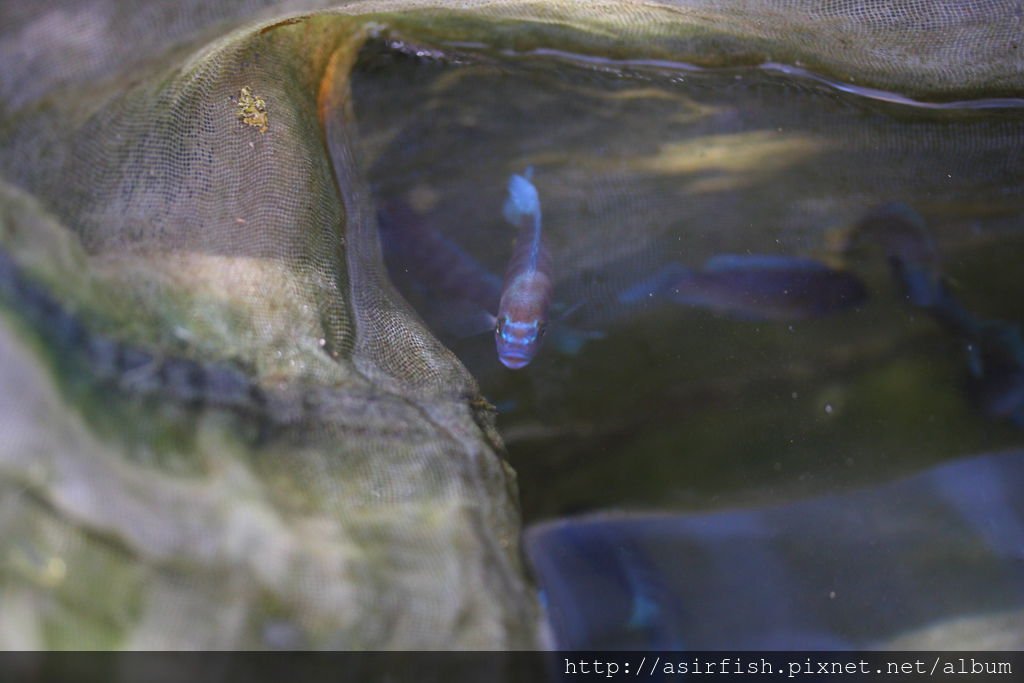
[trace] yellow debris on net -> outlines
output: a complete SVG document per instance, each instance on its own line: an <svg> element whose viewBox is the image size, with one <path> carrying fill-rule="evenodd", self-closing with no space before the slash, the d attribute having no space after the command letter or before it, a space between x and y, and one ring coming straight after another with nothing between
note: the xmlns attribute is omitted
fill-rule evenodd
<svg viewBox="0 0 1024 683"><path fill-rule="evenodd" d="M238 109L237 116L243 123L257 128L262 134L268 131L268 116L266 110L266 104L264 100L254 94L249 86L242 86L237 102Z"/></svg>

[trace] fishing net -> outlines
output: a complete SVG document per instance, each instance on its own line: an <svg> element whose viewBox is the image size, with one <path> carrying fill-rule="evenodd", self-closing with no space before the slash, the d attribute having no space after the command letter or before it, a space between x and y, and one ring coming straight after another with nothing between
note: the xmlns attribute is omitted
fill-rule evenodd
<svg viewBox="0 0 1024 683"><path fill-rule="evenodd" d="M445 70L452 51L480 47L551 57L570 52L595 59L670 60L711 67L775 62L799 66L838 80L934 100L1007 96L1023 86L1022 11L1017 2L561 2L322 2L7 2L0 11L0 311L0 642L11 648L173 647L516 648L535 644L536 608L518 556L519 525L515 476L504 462L492 412L472 377L392 288L382 264L368 169L383 156L389 112L353 103L349 83L363 44L379 44ZM620 220L632 208L667 216L668 207L636 198L610 214L591 204L589 229L559 236L581 266L638 224ZM1019 129L996 121L980 127L962 143L994 154L1019 138ZM809 153L811 141L780 145L762 137L746 141L768 162ZM554 184L552 216L586 200L568 175ZM930 140L926 127L900 154L913 154ZM605 169L600 182L616 187L615 170ZM543 143L536 137L516 142L524 151ZM639 234L632 244L651 247L655 238Z"/></svg>

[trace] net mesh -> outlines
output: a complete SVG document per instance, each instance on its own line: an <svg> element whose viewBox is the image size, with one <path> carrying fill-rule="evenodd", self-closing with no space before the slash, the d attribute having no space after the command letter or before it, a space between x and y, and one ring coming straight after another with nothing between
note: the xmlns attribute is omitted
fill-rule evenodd
<svg viewBox="0 0 1024 683"><path fill-rule="evenodd" d="M29 647L530 647L534 642L535 608L518 558L515 477L502 461L492 416L470 375L391 288L382 265L366 171L348 99L348 74L365 36L386 29L428 43L472 41L523 52L545 47L602 57L675 60L710 66L774 61L798 63L832 77L934 99L1018 93L1024 80L1020 2L557 2L354 2L125 2L6 3L0 11L0 245L4 321L0 329L0 546L3 604L0 643ZM619 220L623 211L666 211L638 199L606 215L604 229L580 230L571 250L580 264L634 221ZM563 178L566 207L584 181ZM764 157L801 153L767 146ZM624 186L606 169L600 182Z"/></svg>

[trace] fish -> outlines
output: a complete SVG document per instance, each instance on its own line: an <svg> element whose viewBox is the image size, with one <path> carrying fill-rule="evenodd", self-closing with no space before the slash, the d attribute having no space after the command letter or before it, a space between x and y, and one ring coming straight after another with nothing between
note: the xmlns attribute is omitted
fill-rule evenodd
<svg viewBox="0 0 1024 683"><path fill-rule="evenodd" d="M946 289L942 297L936 304L922 307L934 320L958 338L966 351L968 375L967 391L976 406L990 418L1007 420L1024 429L1024 333L1019 323L979 318L963 307Z"/></svg>
<svg viewBox="0 0 1024 683"><path fill-rule="evenodd" d="M891 202L874 208L867 212L854 228L847 240L845 251L849 253L860 248L880 247L885 253L894 279L902 289L905 300L913 306L941 310L952 302L942 274L942 266L939 249L927 229L924 219L911 207L901 202Z"/></svg>
<svg viewBox="0 0 1024 683"><path fill-rule="evenodd" d="M1000 454L965 457L900 480L842 493L832 492L786 503L687 513L605 512L532 525L524 534L524 554L545 597L552 647L569 650L712 650L716 648L846 650L894 643L922 627L921 614L938 624L949 624L978 613L980 605L1012 604L1017 611L1024 602L1024 512L1018 494L1024 484L1024 448ZM935 594L956 593L958 600L935 601ZM992 625L992 633L1001 634L1006 626ZM878 590L883 575L887 590ZM922 632L933 639L935 630Z"/></svg>
<svg viewBox="0 0 1024 683"><path fill-rule="evenodd" d="M653 276L627 288L617 298L623 304L635 304L645 300L665 298L677 304L708 309L745 320L788 321L815 318L860 305L866 298L866 289L859 277L846 271L834 269L816 260L799 257L749 254L745 255L723 254L710 258L699 271L675 262L668 264Z"/></svg>
<svg viewBox="0 0 1024 683"><path fill-rule="evenodd" d="M495 334L499 319L495 313L500 307L505 281L490 270L456 242L445 235L404 201L388 200L378 209L378 220L385 259L392 280L429 294L423 298L432 303L427 312L428 318L446 332L457 338L471 337L483 333ZM556 310L555 304L543 306L541 336L561 354L576 355L586 343L605 337L603 332L574 329L566 320L584 305L584 301L565 308L549 321L549 313ZM536 261L550 280L550 257L542 240ZM506 214L517 227L525 219L515 206L506 208ZM509 270L522 269L523 256L518 250L511 260ZM517 182L517 198L522 196L524 188ZM530 244L533 226L532 217L529 226L531 231L525 243ZM516 247L523 245L525 239L519 239ZM526 206L526 214L532 207ZM509 330L511 337L514 327Z"/></svg>
<svg viewBox="0 0 1024 683"><path fill-rule="evenodd" d="M518 231L514 250L506 271L494 329L497 353L501 364L510 369L520 369L528 365L538 352L547 328L549 309L553 292L552 261L542 233L540 200L538 192L532 181L532 168L528 168L523 174L513 174L508 183L508 194L502 214Z"/></svg>
<svg viewBox="0 0 1024 683"><path fill-rule="evenodd" d="M998 320L976 320L972 328L965 328L960 335L967 350L969 375L967 385L970 396L986 415L993 418L1010 420L1019 428L1024 428L1024 335L1019 324Z"/></svg>
<svg viewBox="0 0 1024 683"><path fill-rule="evenodd" d="M401 279L404 271L421 286L429 286L434 293L445 300L463 302L479 310L488 312L496 310L501 296L502 280L478 261L457 243L422 219L409 205L399 201L391 201L378 211L379 228L385 253L393 278ZM486 327L490 329L494 323L488 320Z"/></svg>
<svg viewBox="0 0 1024 683"><path fill-rule="evenodd" d="M908 304L921 310L960 341L966 350L968 371L967 390L974 403L990 418L1010 420L1018 427L1024 427L1024 333L1018 323L980 318L964 307L951 292L943 273L940 252L920 214L906 204L895 202L876 207L868 211L851 232L845 251L849 253L863 247L879 246L884 250L892 275Z"/></svg>

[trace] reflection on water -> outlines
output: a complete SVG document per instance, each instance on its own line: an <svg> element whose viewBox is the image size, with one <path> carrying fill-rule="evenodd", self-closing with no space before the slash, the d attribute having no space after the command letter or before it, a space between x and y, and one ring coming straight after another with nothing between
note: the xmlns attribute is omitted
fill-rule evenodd
<svg viewBox="0 0 1024 683"><path fill-rule="evenodd" d="M1020 110L929 110L866 99L802 78L762 70L670 71L647 65L574 65L540 56L511 58L481 50L446 63L369 50L354 85L356 109L382 222L392 277L428 323L470 368L499 412L499 425L519 481L526 521L608 510L677 512L778 504L888 481L973 453L1022 445L1024 434L1013 424L1024 404L1021 279L1024 267L1024 118ZM555 278L550 338L528 369L509 371L495 356L493 335L466 335L465 316L494 306L516 233L501 216L509 176L533 166ZM864 284L856 305L829 305L808 315L737 315L756 292L808 292L819 295L822 273L838 273ZM707 274L724 255L749 268L738 291L734 275L709 300ZM864 228L866 220L894 202L906 208L915 230ZM640 284L668 271L673 291L683 282L702 296L631 296ZM641 625L654 608L689 599L668 589L633 603L625 621ZM805 265L804 279L750 280L750 262ZM779 571L779 600L803 593L808 576ZM750 539L731 549L738 561L760 551ZM902 591L932 565L918 564L895 590ZM638 586L647 570L638 561L629 565ZM928 528L928 543L942 544L944 530ZM891 629L874 634L840 642L875 642ZM838 538L850 550L869 538ZM807 632L822 633L817 624L796 624Z"/></svg>

